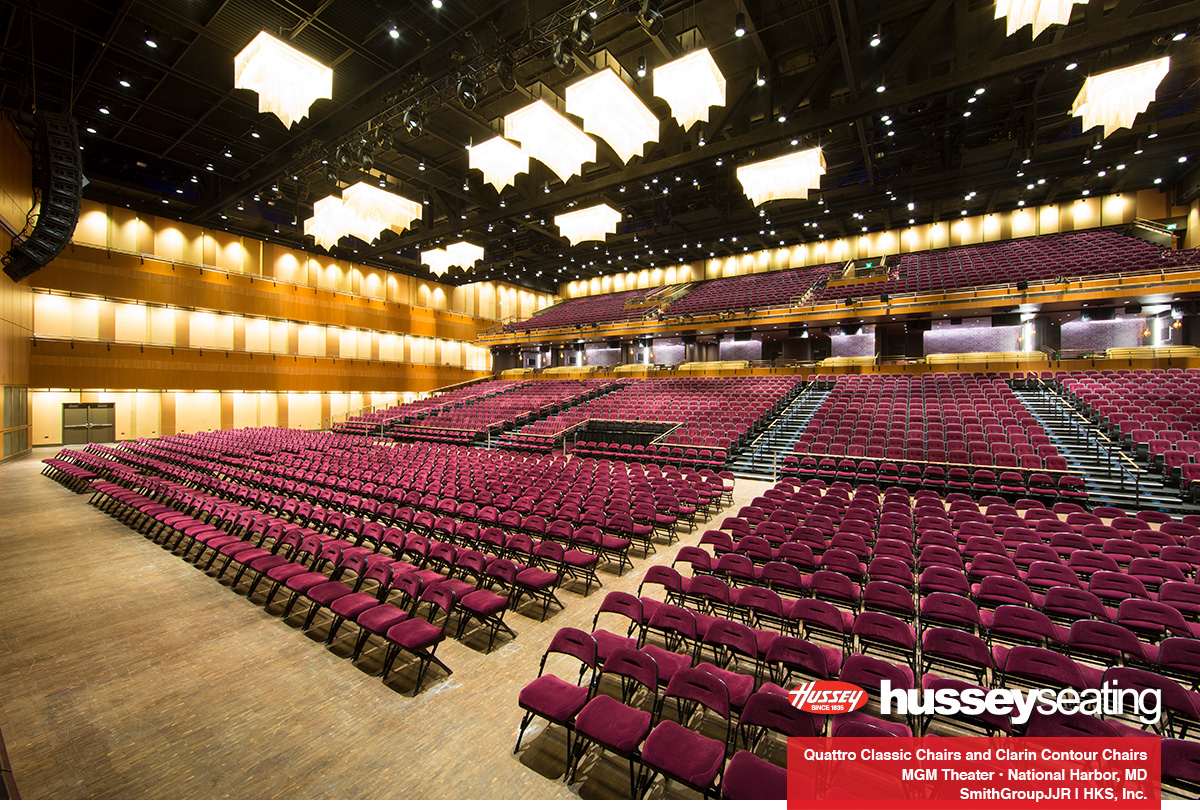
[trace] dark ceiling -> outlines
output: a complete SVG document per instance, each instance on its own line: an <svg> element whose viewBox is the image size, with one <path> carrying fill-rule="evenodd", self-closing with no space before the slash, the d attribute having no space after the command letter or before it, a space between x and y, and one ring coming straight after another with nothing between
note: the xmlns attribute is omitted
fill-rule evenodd
<svg viewBox="0 0 1200 810"><path fill-rule="evenodd" d="M418 250L462 238L486 245L486 262L442 278L452 284L494 278L554 291L558 281L810 240L1016 207L1158 185L1194 197L1200 160L1196 81L1200 80L1200 3L1163 0L1097 0L1075 7L1070 25L1052 27L1031 42L1029 27L1008 38L990 0L867 0L650 0L665 18L662 31L651 36L627 0L497 0L421 0L405 3L364 0L123 0L119 2L1 0L0 105L26 125L33 110L71 111L80 122L89 198L312 249L301 228L315 200L337 191L327 174L336 152L393 132L390 147L374 149L372 168L336 171L341 187L365 178L427 204L424 218L402 235L386 234L371 246L347 236L332 254L427 278ZM727 103L685 134L644 78L634 89L663 122L660 141L624 166L601 141L596 162L565 184L537 162L500 195L468 166L465 144L495 135L502 119L545 88L559 94L610 55L631 75L643 56L650 71L700 42L707 44L728 82ZM233 89L233 57L262 29L334 68L333 99L314 102L309 116L287 130L274 115L258 113L255 93ZM1169 53L1173 65L1149 111L1105 140L1099 151L1069 109L1086 75ZM829 169L814 199L752 206L734 176L735 165L812 145L822 145ZM625 221L608 241L571 247L552 224L553 215L604 200L622 211ZM570 77L554 65L553 48L579 15L595 11L595 51L575 55ZM455 96L462 75L481 81L481 100L469 111ZM515 90L504 92L495 72L503 57L514 63ZM422 111L425 131L413 138L400 123L409 108ZM746 14L746 35L733 33L737 13Z"/></svg>

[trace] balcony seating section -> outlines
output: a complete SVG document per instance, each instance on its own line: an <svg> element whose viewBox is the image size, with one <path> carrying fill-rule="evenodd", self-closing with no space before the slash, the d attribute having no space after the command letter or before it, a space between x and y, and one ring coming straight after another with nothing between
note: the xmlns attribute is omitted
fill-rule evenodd
<svg viewBox="0 0 1200 810"><path fill-rule="evenodd" d="M1093 512L1072 503L1049 509L1029 500L1013 506L998 498L938 493L787 478L701 536L699 544L680 547L671 566L652 565L635 593L610 592L595 615L590 628L598 668L619 649L623 659L641 652L658 663L660 687L681 671L706 671L725 683L734 715L747 724L763 695L787 696L789 688L806 681L842 679L864 687L873 699L853 716L824 721L780 703L775 712L796 722L784 736L908 736L947 733L930 718L878 716L878 682L884 678L918 690L1006 687L1094 688L1118 683L1162 690L1164 711L1156 724L1127 713L1104 715L1078 728L1061 718L1037 718L1022 729L1008 715L940 718L955 733L1013 736L1158 736L1181 739L1200 737L1200 597L1200 558L1187 563L1167 562L1170 550L1200 551L1200 529L1161 518L1131 532L1119 527L1138 518L1107 506ZM732 769L746 737L728 737L723 768ZM582 746L568 751L568 772L587 775L590 763L578 759ZM766 797L782 799L784 787L772 782ZM636 758L642 734L622 755ZM571 728L574 715L556 719ZM585 682L592 700L597 684Z"/></svg>
<svg viewBox="0 0 1200 810"><path fill-rule="evenodd" d="M505 331L512 332L537 329L583 328L593 324L609 323L640 320L653 312L657 307L657 303L652 301L640 306L625 306L635 300L651 296L665 288L661 287L633 290L607 294L585 296L566 300L539 313L526 320L514 322L505 326Z"/></svg>
<svg viewBox="0 0 1200 810"><path fill-rule="evenodd" d="M667 306L664 316L673 317L792 306L816 283L827 279L843 265L837 264L826 264L765 273L756 273L704 282Z"/></svg>
<svg viewBox="0 0 1200 810"><path fill-rule="evenodd" d="M1196 500L1200 492L1183 473L1184 467L1200 463L1200 369L1172 369L1145 370L1090 370L1058 373L1048 384L1059 392L1087 419L1121 446L1127 455L1153 472L1161 473L1165 483L1177 486L1192 500Z"/></svg>
<svg viewBox="0 0 1200 810"><path fill-rule="evenodd" d="M1141 272L1200 264L1200 250L1167 250L1141 239L1124 235L1122 228L1105 228L897 255L887 259L888 280L828 288L821 291L817 300L829 301L850 298L872 298L883 294L901 295L959 288L1046 281L1060 276L1071 278L1105 274Z"/></svg>
<svg viewBox="0 0 1200 810"><path fill-rule="evenodd" d="M458 443L471 443L482 439L486 433L509 429L524 421L547 415L556 410L618 385L616 381L596 379L535 381L434 413L414 417L412 421L392 428L388 435L401 440L434 440Z"/></svg>

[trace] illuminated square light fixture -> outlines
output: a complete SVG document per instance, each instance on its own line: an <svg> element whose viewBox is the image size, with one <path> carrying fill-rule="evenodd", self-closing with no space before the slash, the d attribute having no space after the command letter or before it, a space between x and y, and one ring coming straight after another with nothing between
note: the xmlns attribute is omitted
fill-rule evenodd
<svg viewBox="0 0 1200 810"><path fill-rule="evenodd" d="M259 112L272 112L288 127L307 115L311 104L319 98L332 98L332 69L266 33L261 31L235 58L234 75L234 88L254 90L259 95Z"/></svg>
<svg viewBox="0 0 1200 810"><path fill-rule="evenodd" d="M1103 127L1103 136L1107 137L1113 130L1132 126L1136 116L1146 110L1150 102L1154 100L1157 88L1169 70L1170 63L1169 56L1087 77L1072 106L1071 113L1083 119L1082 127L1084 132L1098 125Z"/></svg>
<svg viewBox="0 0 1200 810"><path fill-rule="evenodd" d="M636 155L642 155L644 143L658 140L660 122L638 97L610 67L574 84L566 89L566 108L568 112L583 119L585 131L604 139L624 163Z"/></svg>
<svg viewBox="0 0 1200 810"><path fill-rule="evenodd" d="M348 235L347 224L347 217L342 199L332 195L319 200L314 203L314 215L304 220L304 234L313 236L317 245L329 249L336 245L343 236Z"/></svg>
<svg viewBox="0 0 1200 810"><path fill-rule="evenodd" d="M698 121L708 121L710 106L724 106L726 98L726 81L707 48L703 48L659 67L655 68L653 76L653 93L667 101L674 117L685 131Z"/></svg>
<svg viewBox="0 0 1200 810"><path fill-rule="evenodd" d="M566 118L540 99L504 118L505 137L519 142L523 151L547 166L565 183L572 175L580 173L582 164L596 161L596 143Z"/></svg>
<svg viewBox="0 0 1200 810"><path fill-rule="evenodd" d="M422 263L428 265L431 272L440 277L452 267L457 266L465 270L470 268L484 257L484 248L464 241L449 245L444 249L434 249L420 252Z"/></svg>
<svg viewBox="0 0 1200 810"><path fill-rule="evenodd" d="M557 215L553 220L560 231L560 235L568 239L573 246L585 241L604 241L607 234L614 233L621 216L619 212L606 204L600 204L595 206L566 214Z"/></svg>
<svg viewBox="0 0 1200 810"><path fill-rule="evenodd" d="M497 136L476 146L469 146L469 168L482 171L485 182L492 184L497 191L501 191L507 186L514 184L516 174L529 172L529 156L523 150L501 136Z"/></svg>
<svg viewBox="0 0 1200 810"><path fill-rule="evenodd" d="M770 200L785 199L805 199L811 189L819 188L820 178L826 171L825 159L820 147L810 149L759 162L738 167L736 173L746 195L758 206Z"/></svg>
<svg viewBox="0 0 1200 810"><path fill-rule="evenodd" d="M399 233L408 227L414 219L420 217L422 208L421 204L361 182L345 189L343 198L328 196L314 203L314 215L304 221L304 234L314 236L316 243L328 249L335 245L342 236L354 236L367 243L372 242L383 230L391 229Z"/></svg>
<svg viewBox="0 0 1200 810"><path fill-rule="evenodd" d="M373 235L372 239L385 229L390 229L399 234L409 227L412 221L420 217L422 213L422 204L362 182L359 182L344 190L343 197L344 203L354 217L365 225L370 222L370 227L379 226Z"/></svg>
<svg viewBox="0 0 1200 810"><path fill-rule="evenodd" d="M1034 39L1051 24L1064 25L1069 23L1073 5L1078 4L1086 5L1090 0L997 0L996 4L995 19L1007 17L1007 35L1011 36L1028 23L1033 26L1032 35Z"/></svg>

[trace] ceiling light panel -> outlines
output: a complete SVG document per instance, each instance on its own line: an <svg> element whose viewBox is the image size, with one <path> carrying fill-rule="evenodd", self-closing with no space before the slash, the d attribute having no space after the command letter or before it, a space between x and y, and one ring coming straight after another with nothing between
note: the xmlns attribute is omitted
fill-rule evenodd
<svg viewBox="0 0 1200 810"><path fill-rule="evenodd" d="M502 191L506 186L515 185L515 176L519 173L529 173L529 156L523 150L501 136L496 136L481 144L468 147L470 168L480 170L483 174L485 182L491 183L497 191Z"/></svg>
<svg viewBox="0 0 1200 810"><path fill-rule="evenodd" d="M1145 111L1154 99L1158 87L1170 68L1169 56L1087 77L1071 109L1071 114L1083 118L1083 132L1102 125L1105 138L1114 130L1132 126L1137 115Z"/></svg>
<svg viewBox="0 0 1200 810"><path fill-rule="evenodd" d="M288 127L307 115L311 104L319 98L332 98L332 69L262 31L235 57L234 76L234 88L249 89L259 94L259 113L272 112Z"/></svg>
<svg viewBox="0 0 1200 810"><path fill-rule="evenodd" d="M505 117L504 121L505 137L519 142L522 150L548 167L565 183L572 175L579 174L584 163L596 161L596 144L590 137L543 101L539 100Z"/></svg>
<svg viewBox="0 0 1200 810"><path fill-rule="evenodd" d="M642 155L644 143L658 141L660 122L638 97L610 67L572 85L566 89L566 108L568 112L583 119L585 131L604 139L626 164L632 157Z"/></svg>
<svg viewBox="0 0 1200 810"><path fill-rule="evenodd" d="M767 201L781 199L806 199L810 190L819 188L820 178L826 172L826 164L821 147L785 155L769 160L737 167L736 175L747 195L757 207Z"/></svg>
<svg viewBox="0 0 1200 810"><path fill-rule="evenodd" d="M1077 4L1086 5L1090 0L996 0L995 19L1006 18L1007 35L1011 36L1027 24L1033 25L1032 36L1036 39L1039 34L1051 25L1065 25L1069 22L1073 5Z"/></svg>
<svg viewBox="0 0 1200 810"><path fill-rule="evenodd" d="M614 233L621 216L620 212L605 204L600 204L589 208L555 216L554 222L563 237L568 239L573 246L585 241L604 241L607 234Z"/></svg>
<svg viewBox="0 0 1200 810"><path fill-rule="evenodd" d="M685 131L698 121L708 121L710 106L724 106L726 97L726 81L707 48L703 48L659 67L655 68L653 76L653 93L667 101L674 117Z"/></svg>

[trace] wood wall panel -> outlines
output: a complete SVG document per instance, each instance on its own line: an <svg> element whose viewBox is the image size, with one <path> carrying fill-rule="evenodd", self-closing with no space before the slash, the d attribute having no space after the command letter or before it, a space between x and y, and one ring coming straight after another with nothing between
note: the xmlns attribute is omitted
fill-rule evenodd
<svg viewBox="0 0 1200 810"><path fill-rule="evenodd" d="M424 391L488 375L437 365L269 355L217 350L177 349L129 346L39 339L32 347L29 385L34 388L259 391ZM163 433L170 417L164 400Z"/></svg>
<svg viewBox="0 0 1200 810"><path fill-rule="evenodd" d="M297 286L283 282L185 266L119 254L106 255L103 249L73 245L35 276L35 286L53 290L267 317L468 341L475 341L480 331L493 325L493 321L449 312L352 296L328 290Z"/></svg>

